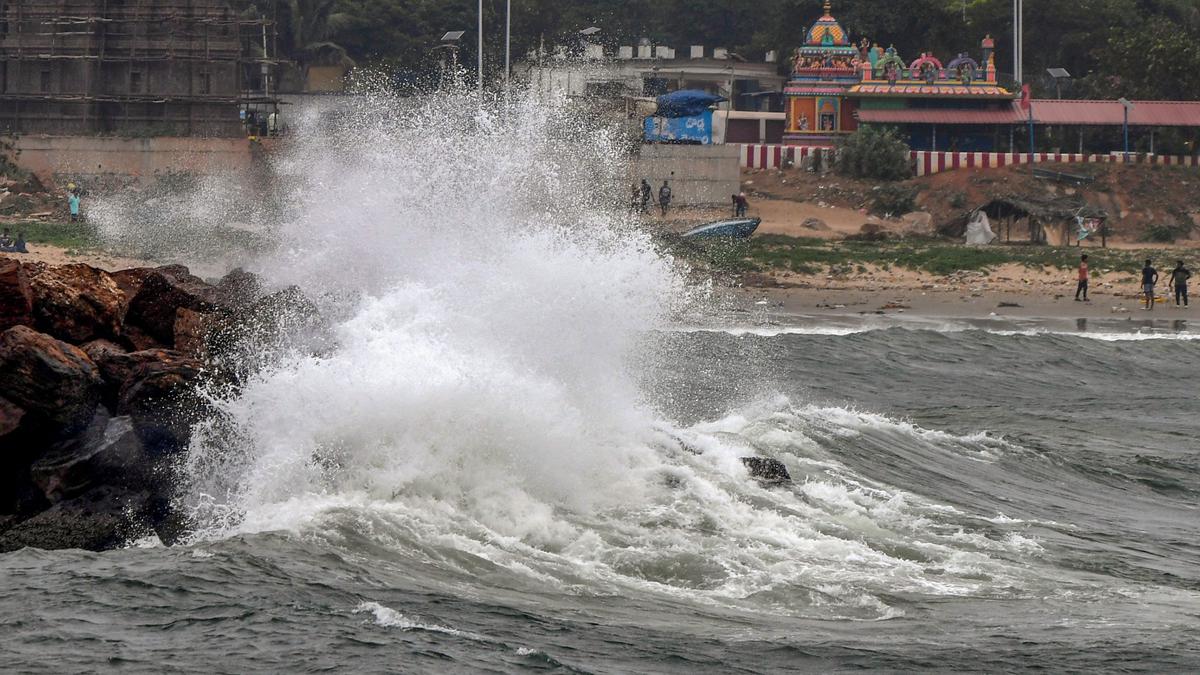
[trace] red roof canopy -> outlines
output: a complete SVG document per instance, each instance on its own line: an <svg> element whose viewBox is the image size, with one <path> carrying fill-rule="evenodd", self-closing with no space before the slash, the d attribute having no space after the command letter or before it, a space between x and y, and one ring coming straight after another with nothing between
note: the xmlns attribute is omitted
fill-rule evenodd
<svg viewBox="0 0 1200 675"><path fill-rule="evenodd" d="M902 124L955 124L964 125L987 124L1018 124L1027 122L1028 114L1015 101L996 109L916 109L884 110L860 109L857 114L863 123ZM1040 125L1121 126L1124 122L1124 107L1117 101L1073 100L1032 100L1033 122ZM1200 102L1150 101L1134 101L1129 114L1129 125L1134 126L1165 126L1200 127Z"/></svg>

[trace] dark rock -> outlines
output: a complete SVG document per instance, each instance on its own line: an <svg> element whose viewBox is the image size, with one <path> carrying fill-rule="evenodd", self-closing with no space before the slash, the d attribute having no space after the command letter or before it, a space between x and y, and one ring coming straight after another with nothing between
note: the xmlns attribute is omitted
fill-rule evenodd
<svg viewBox="0 0 1200 675"><path fill-rule="evenodd" d="M131 302L126 317L127 323L139 327L161 345L174 345L174 330L178 309L183 308L200 312L210 312L216 308L218 301L216 290L197 277L187 273L185 268L156 268L146 275Z"/></svg>
<svg viewBox="0 0 1200 675"><path fill-rule="evenodd" d="M216 287L218 302L223 306L231 309L244 308L254 303L263 293L263 282L259 276L240 268L236 268L224 276L218 283Z"/></svg>
<svg viewBox="0 0 1200 675"><path fill-rule="evenodd" d="M0 536L0 552L9 552L28 547L50 550L77 549L100 551L115 548L144 532L144 523L150 520L151 500L148 494L140 492L129 492L116 487L105 486L88 491L77 498L61 502L42 512L11 527Z"/></svg>
<svg viewBox="0 0 1200 675"><path fill-rule="evenodd" d="M32 290L34 326L40 331L76 345L97 338L112 338L120 335L127 301L127 297L112 277L105 271L83 264L42 267L30 274L30 285Z"/></svg>
<svg viewBox="0 0 1200 675"><path fill-rule="evenodd" d="M18 429L25 414L25 411L6 399L0 397L0 438L10 434Z"/></svg>
<svg viewBox="0 0 1200 675"><path fill-rule="evenodd" d="M134 427L148 455L154 457L175 453L188 447L192 425L212 413L198 389L202 374L202 366L199 361L171 352L159 352L156 359L137 366L126 380L120 391L117 414L131 416Z"/></svg>
<svg viewBox="0 0 1200 675"><path fill-rule="evenodd" d="M193 311L185 308L178 308L174 330L174 344L175 350L190 357L199 358L203 356L208 335L214 324L214 319L211 315Z"/></svg>
<svg viewBox="0 0 1200 675"><path fill-rule="evenodd" d="M791 477L785 465L781 462L772 458L754 457L744 457L740 459L747 468L752 477L768 482L791 482Z"/></svg>
<svg viewBox="0 0 1200 675"><path fill-rule="evenodd" d="M135 297L137 293L140 289L146 277L155 272L155 268L131 268L110 273L114 281L130 300Z"/></svg>
<svg viewBox="0 0 1200 675"><path fill-rule="evenodd" d="M105 485L137 490L149 490L153 482L153 463L147 459L130 417L109 418L107 414L99 414L89 429L78 437L57 445L30 466L31 481L40 488L48 502L52 504L76 497L91 489Z"/></svg>
<svg viewBox="0 0 1200 675"><path fill-rule="evenodd" d="M31 415L36 415L53 425L58 433L69 434L82 429L90 421L101 398L102 381L98 369L81 349L24 326L16 326L0 334L0 390L5 398Z"/></svg>
<svg viewBox="0 0 1200 675"><path fill-rule="evenodd" d="M112 344L99 341L86 344L84 349L96 364L103 380L103 403L109 408L116 411L121 391L134 372L142 366L149 364L172 364L186 358L183 354L171 350L161 349L151 349L126 353L122 350L113 348Z"/></svg>
<svg viewBox="0 0 1200 675"><path fill-rule="evenodd" d="M328 327L315 304L298 287L292 286L261 298L245 309L238 311L210 324L205 343L208 355L221 359L242 360L263 345L276 345L284 340L294 347L318 354L328 347Z"/></svg>
<svg viewBox="0 0 1200 675"><path fill-rule="evenodd" d="M24 266L18 261L7 258L0 258L0 331L19 325L31 326L33 322L32 310L33 306L33 298L27 271Z"/></svg>

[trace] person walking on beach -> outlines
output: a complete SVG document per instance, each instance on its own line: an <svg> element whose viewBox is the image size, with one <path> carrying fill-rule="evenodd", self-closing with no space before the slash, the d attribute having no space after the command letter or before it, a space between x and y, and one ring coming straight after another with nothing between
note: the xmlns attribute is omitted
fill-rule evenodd
<svg viewBox="0 0 1200 675"><path fill-rule="evenodd" d="M1082 254L1078 272L1078 281L1074 299L1076 301L1081 301L1080 295L1082 292L1082 300L1088 302L1089 271L1088 264L1088 255Z"/></svg>
<svg viewBox="0 0 1200 675"><path fill-rule="evenodd" d="M1190 270L1184 267L1184 263L1181 259L1172 271L1168 283L1168 289L1169 293L1173 290L1175 298L1175 304L1178 308L1182 299L1182 306L1186 308L1188 305L1188 281L1191 276Z"/></svg>
<svg viewBox="0 0 1200 675"><path fill-rule="evenodd" d="M1152 310L1155 300L1154 289L1159 277L1157 270L1152 265L1152 260L1148 258L1142 271L1142 285L1145 298L1144 310Z"/></svg>
<svg viewBox="0 0 1200 675"><path fill-rule="evenodd" d="M630 200L629 205L629 212L632 214L637 213L641 202L642 191L637 182L632 183Z"/></svg>
<svg viewBox="0 0 1200 675"><path fill-rule="evenodd" d="M641 182L641 192L640 196L641 202L641 212L646 213L648 212L652 194L652 188L648 181L643 178Z"/></svg>
<svg viewBox="0 0 1200 675"><path fill-rule="evenodd" d="M668 181L664 180L663 185L660 187L658 196L662 215L666 215L672 199L672 191L668 184Z"/></svg>
<svg viewBox="0 0 1200 675"><path fill-rule="evenodd" d="M68 203L70 214L70 222L74 223L79 221L80 217L80 198L77 190L72 190L68 196Z"/></svg>
<svg viewBox="0 0 1200 675"><path fill-rule="evenodd" d="M741 192L735 196L735 217L745 217L748 209L748 201L744 192Z"/></svg>

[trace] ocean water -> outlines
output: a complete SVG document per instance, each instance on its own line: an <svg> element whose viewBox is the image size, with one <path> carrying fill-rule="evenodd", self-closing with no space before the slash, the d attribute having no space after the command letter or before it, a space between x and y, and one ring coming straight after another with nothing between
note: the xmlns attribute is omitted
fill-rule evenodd
<svg viewBox="0 0 1200 675"><path fill-rule="evenodd" d="M295 179L279 213L261 224L276 245L247 261L276 284L300 284L321 306L330 328L314 354L302 339L256 346L254 368L240 392L214 392L218 413L199 428L179 475L179 503L197 525L189 542L166 548L150 538L107 553L26 550L0 556L0 652L13 672L518 672L1014 671L1018 670L1187 672L1200 668L1200 400L1200 336L1185 323L978 323L780 316L759 305L723 301L617 209L625 192L616 131L583 123L567 103L522 101L482 108L470 97L449 95L415 103L377 97L298 144L277 167ZM761 485L741 466L745 456L771 456L789 467L792 484ZM104 226L121 235L121 209L113 206Z"/></svg>

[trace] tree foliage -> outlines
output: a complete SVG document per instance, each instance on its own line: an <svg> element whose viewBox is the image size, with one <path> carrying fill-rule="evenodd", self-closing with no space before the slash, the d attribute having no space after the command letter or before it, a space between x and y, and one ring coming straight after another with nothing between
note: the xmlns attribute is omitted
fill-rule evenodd
<svg viewBox="0 0 1200 675"><path fill-rule="evenodd" d="M1044 71L1050 67L1065 67L1073 76L1063 95L1114 98L1121 95L1191 98L1200 97L1195 78L1200 71L1200 3L1195 0L1073 0L1069 3L1025 1L1025 75L1039 96L1055 92L1054 82ZM784 56L801 43L806 29L820 14L823 0L512 0L513 52L515 60L539 46L576 46L578 30L592 25L602 29L598 39L611 49L644 39L681 49L692 44L725 47L749 60L759 60L770 49ZM302 52L314 45L337 43L361 64L378 64L413 73L432 72L439 56L431 50L446 31L464 30L460 61L471 64L476 58L474 34L478 0L278 0L281 29L291 33L289 48ZM834 0L833 11L852 37L895 46L907 60L929 50L946 61L961 51L978 56L982 37L989 34L996 40L996 68L1012 78L1012 0ZM484 0L485 62L494 70L503 63L505 0Z"/></svg>
<svg viewBox="0 0 1200 675"><path fill-rule="evenodd" d="M909 148L893 128L866 125L840 140L837 155L837 169L839 173L856 178L889 181L903 180L911 175Z"/></svg>

